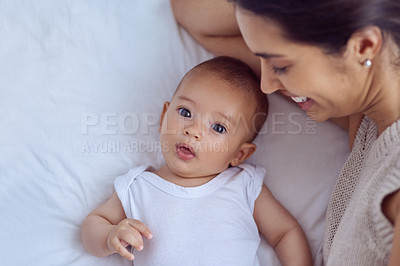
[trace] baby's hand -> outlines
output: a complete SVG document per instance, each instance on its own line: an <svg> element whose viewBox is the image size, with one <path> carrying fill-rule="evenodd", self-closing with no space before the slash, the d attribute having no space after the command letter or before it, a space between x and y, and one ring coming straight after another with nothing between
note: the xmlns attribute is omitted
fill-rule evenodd
<svg viewBox="0 0 400 266"><path fill-rule="evenodd" d="M107 240L107 246L110 251L119 253L122 256L132 261L134 258L133 254L126 249L127 246L130 245L139 251L143 249L143 240L142 235L143 235L150 240L153 236L152 234L145 224L138 220L130 219L123 219L109 234Z"/></svg>

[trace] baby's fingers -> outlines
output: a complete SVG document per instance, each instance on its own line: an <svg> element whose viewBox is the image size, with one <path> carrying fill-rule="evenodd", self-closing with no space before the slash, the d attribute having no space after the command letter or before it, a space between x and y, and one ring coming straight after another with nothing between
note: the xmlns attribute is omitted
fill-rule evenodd
<svg viewBox="0 0 400 266"><path fill-rule="evenodd" d="M148 239L151 239L153 236L151 232L145 224L138 220L130 219L129 221L129 225L136 229L138 231Z"/></svg>
<svg viewBox="0 0 400 266"><path fill-rule="evenodd" d="M111 244L113 248L118 254L127 259L133 261L134 259L134 255L130 252L128 251L126 247L124 247L120 240L117 238L115 238L111 240Z"/></svg>
<svg viewBox="0 0 400 266"><path fill-rule="evenodd" d="M124 230L119 232L119 238L121 242L121 244L125 247L128 245L126 244L130 245L137 250L139 250L139 251L143 249L143 240L142 236L139 231L133 228L128 228L131 230Z"/></svg>

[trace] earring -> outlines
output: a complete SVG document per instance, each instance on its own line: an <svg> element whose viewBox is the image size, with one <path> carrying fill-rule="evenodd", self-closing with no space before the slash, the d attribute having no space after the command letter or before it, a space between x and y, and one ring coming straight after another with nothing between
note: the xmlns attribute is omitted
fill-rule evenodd
<svg viewBox="0 0 400 266"><path fill-rule="evenodd" d="M363 63L363 66L366 68L370 68L372 64L372 61L370 59L366 59Z"/></svg>

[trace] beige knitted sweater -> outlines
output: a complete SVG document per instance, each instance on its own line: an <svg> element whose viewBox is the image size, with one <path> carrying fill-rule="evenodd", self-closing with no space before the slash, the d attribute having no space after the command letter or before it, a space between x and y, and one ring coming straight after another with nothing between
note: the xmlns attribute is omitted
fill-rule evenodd
<svg viewBox="0 0 400 266"><path fill-rule="evenodd" d="M376 124L366 116L360 125L352 151L340 174L330 201L327 212L324 243L324 263L329 266L339 266L352 265L372 266L387 265L389 260L394 228L381 211L381 204L384 197L400 188L400 119L378 136L378 129Z"/></svg>

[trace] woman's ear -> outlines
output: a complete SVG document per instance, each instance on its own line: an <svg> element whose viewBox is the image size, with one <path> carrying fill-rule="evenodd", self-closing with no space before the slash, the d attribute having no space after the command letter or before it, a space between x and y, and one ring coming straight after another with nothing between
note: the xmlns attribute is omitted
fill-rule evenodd
<svg viewBox="0 0 400 266"><path fill-rule="evenodd" d="M240 164L250 157L256 150L256 145L252 143L248 143L246 142L241 145L237 153L230 163L231 166L236 166Z"/></svg>
<svg viewBox="0 0 400 266"><path fill-rule="evenodd" d="M170 105L170 102L166 101L168 102L164 102L163 109L161 115L159 126L159 133L161 133L161 131L163 123L164 118L167 111Z"/></svg>
<svg viewBox="0 0 400 266"><path fill-rule="evenodd" d="M380 28L376 26L368 26L359 30L353 34L350 38L348 42L347 47L352 53L353 51L359 63L363 64L367 59L372 61L382 48L383 38L382 32Z"/></svg>

